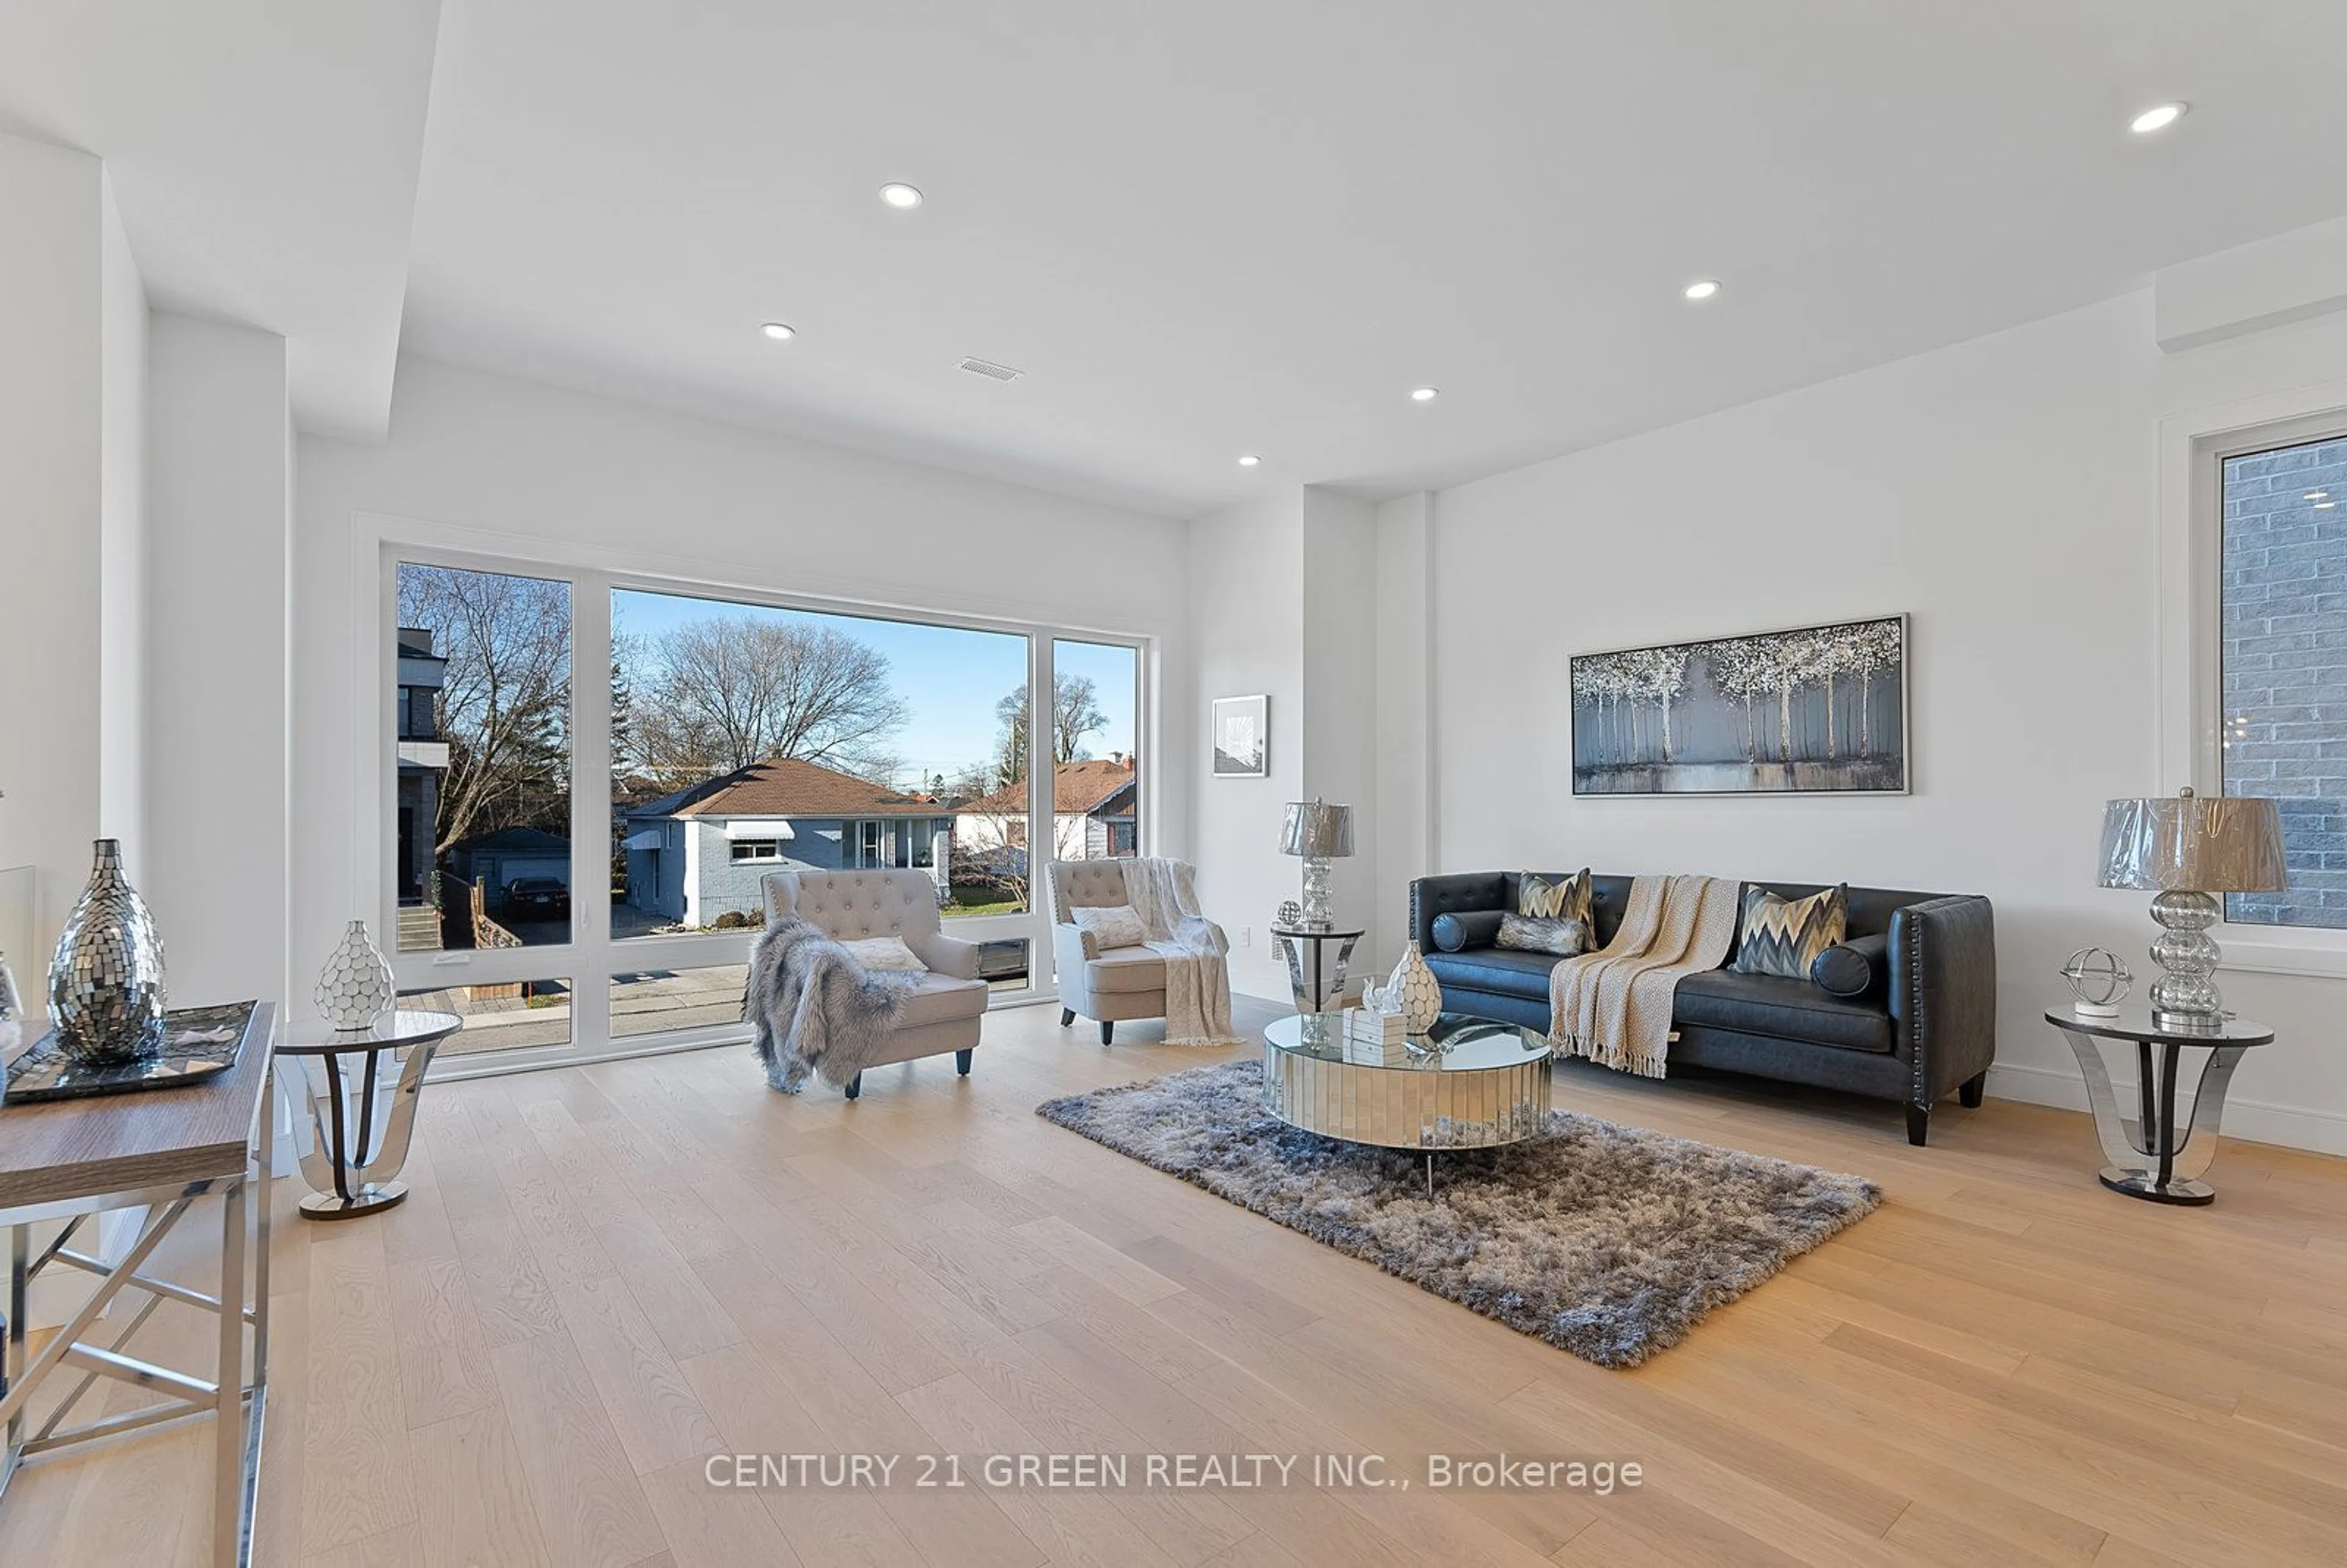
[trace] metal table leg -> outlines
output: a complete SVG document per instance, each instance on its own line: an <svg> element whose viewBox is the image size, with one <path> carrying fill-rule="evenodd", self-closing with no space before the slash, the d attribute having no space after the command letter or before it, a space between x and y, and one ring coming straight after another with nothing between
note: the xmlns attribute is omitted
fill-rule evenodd
<svg viewBox="0 0 2347 1568"><path fill-rule="evenodd" d="M242 1501L244 1491L243 1371L247 1181L241 1178L231 1182L223 1191L218 1354L215 1395L213 1518L213 1555L215 1563L242 1566L250 1558Z"/></svg>
<svg viewBox="0 0 2347 1568"><path fill-rule="evenodd" d="M2200 1178L2213 1161L2229 1079L2245 1050L2241 1046L2211 1041L2196 1082L2188 1083L2182 1044L2137 1041L2138 1080L2134 1099L2137 1115L2123 1112L2096 1035L2063 1027L2081 1068L2099 1142L2108 1163L2099 1173L2104 1184L2127 1195L2166 1204L2197 1205L2212 1202L2216 1189ZM2179 1088L2188 1098L2179 1115Z"/></svg>

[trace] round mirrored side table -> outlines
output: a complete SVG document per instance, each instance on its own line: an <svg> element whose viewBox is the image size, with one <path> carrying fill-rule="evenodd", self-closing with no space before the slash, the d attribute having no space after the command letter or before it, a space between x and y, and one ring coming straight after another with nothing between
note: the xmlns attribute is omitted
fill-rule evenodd
<svg viewBox="0 0 2347 1568"><path fill-rule="evenodd" d="M2085 1017L2068 1009L2048 1009L2044 1016L2067 1037L2081 1067L2098 1137L2109 1163L2099 1173L2104 1185L2131 1196L2159 1203L2195 1205L2211 1203L2216 1190L2201 1178L2214 1159L2223 1106L2233 1071L2246 1050L2272 1042L2272 1030L2239 1018L2221 1020L2206 1028L2180 1029L2156 1022L2148 1006L2122 1008L2115 1017ZM2132 1116L2120 1103L2105 1059L2104 1047L2114 1042L2136 1047L2137 1081ZM2188 1050L2208 1053L2188 1061Z"/></svg>
<svg viewBox="0 0 2347 1568"><path fill-rule="evenodd" d="M301 1156L302 1169L313 1192L301 1201L301 1210L310 1219L343 1219L386 1209L403 1201L408 1189L395 1179L408 1153L421 1084L440 1042L463 1028L463 1018L447 1012L393 1009L359 1030L292 1032L274 1051L281 1062L298 1065L308 1091L314 1135L312 1147ZM388 1108L378 1114L384 1058L403 1059Z"/></svg>

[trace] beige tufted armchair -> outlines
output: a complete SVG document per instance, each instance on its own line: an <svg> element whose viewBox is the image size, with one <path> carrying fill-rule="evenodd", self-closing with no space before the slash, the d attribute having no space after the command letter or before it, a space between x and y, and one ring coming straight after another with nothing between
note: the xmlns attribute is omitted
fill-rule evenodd
<svg viewBox="0 0 2347 1568"><path fill-rule="evenodd" d="M1076 908L1122 906L1131 902L1118 859L1052 861L1049 869L1054 912L1053 941L1064 1028L1080 1015L1098 1020L1102 1045L1112 1044L1114 1022L1121 1020L1163 1018L1166 1008L1164 959L1143 946L1102 949L1074 923L1071 911Z"/></svg>
<svg viewBox="0 0 2347 1568"><path fill-rule="evenodd" d="M989 989L978 977L979 951L977 945L943 935L935 884L925 871L899 869L775 872L762 878L767 927L795 916L842 942L895 935L928 967L907 999L889 1051L874 1066L954 1051L959 1073L969 1074ZM860 1095L860 1073L844 1091L850 1101Z"/></svg>

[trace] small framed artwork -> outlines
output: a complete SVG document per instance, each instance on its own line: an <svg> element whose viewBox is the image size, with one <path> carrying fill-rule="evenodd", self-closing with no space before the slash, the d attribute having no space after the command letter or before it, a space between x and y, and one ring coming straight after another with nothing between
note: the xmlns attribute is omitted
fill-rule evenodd
<svg viewBox="0 0 2347 1568"><path fill-rule="evenodd" d="M1265 777L1267 773L1267 695L1260 694L1214 699L1211 725L1212 774L1217 777Z"/></svg>
<svg viewBox="0 0 2347 1568"><path fill-rule="evenodd" d="M1699 641L1574 656L1570 660L1573 794L1903 794L1909 792L1908 621L1903 615Z"/></svg>

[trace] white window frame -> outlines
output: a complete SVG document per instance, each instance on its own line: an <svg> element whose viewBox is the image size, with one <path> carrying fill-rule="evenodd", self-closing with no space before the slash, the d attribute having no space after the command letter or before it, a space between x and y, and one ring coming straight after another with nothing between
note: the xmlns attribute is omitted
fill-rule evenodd
<svg viewBox="0 0 2347 1568"><path fill-rule="evenodd" d="M688 575L662 559L589 546L571 547L381 514L355 516L359 624L374 623L360 680L373 690L373 722L354 725L359 820L377 851L362 865L361 900L375 907L380 930L396 932L397 659L385 656L397 633L397 567L404 562L565 580L571 589L572 778L610 778L609 703L580 702L610 664L610 594L616 589L701 597L739 604L1025 636L1029 651L1030 735L1051 735L1054 640L1131 648L1136 655L1135 736L1147 792L1160 729L1147 698L1159 687L1160 640L1150 634L892 602L841 591L794 592L774 588L748 569L699 562ZM705 1026L621 1039L610 1035L610 983L615 975L651 969L718 967L746 962L754 933L715 933L612 939L610 929L608 790L573 789L571 886L593 890L573 900L569 942L532 948L391 954L395 986L402 990L565 980L572 987L572 1037L568 1045L508 1049L478 1059L457 1054L435 1061L434 1079L457 1079L740 1043L751 1036L746 1025ZM948 932L972 942L1026 938L1030 950L1028 989L990 995L989 1009L1057 1004L1048 881L1032 864L1028 913L952 919ZM1052 769L1030 766L1029 821L1048 820L1051 810ZM1156 835L1143 823L1143 853L1156 853Z"/></svg>
<svg viewBox="0 0 2347 1568"><path fill-rule="evenodd" d="M730 840L730 862L736 865L753 864L779 864L784 858L780 840L772 838Z"/></svg>
<svg viewBox="0 0 2347 1568"><path fill-rule="evenodd" d="M2222 794L2222 464L2231 457L2347 434L2347 383L2332 383L2170 416L2160 425L2157 723L2158 789L2171 795L2188 785L2203 795ZM2226 968L2254 972L2347 978L2347 930L2221 921L2210 933L2222 947Z"/></svg>

